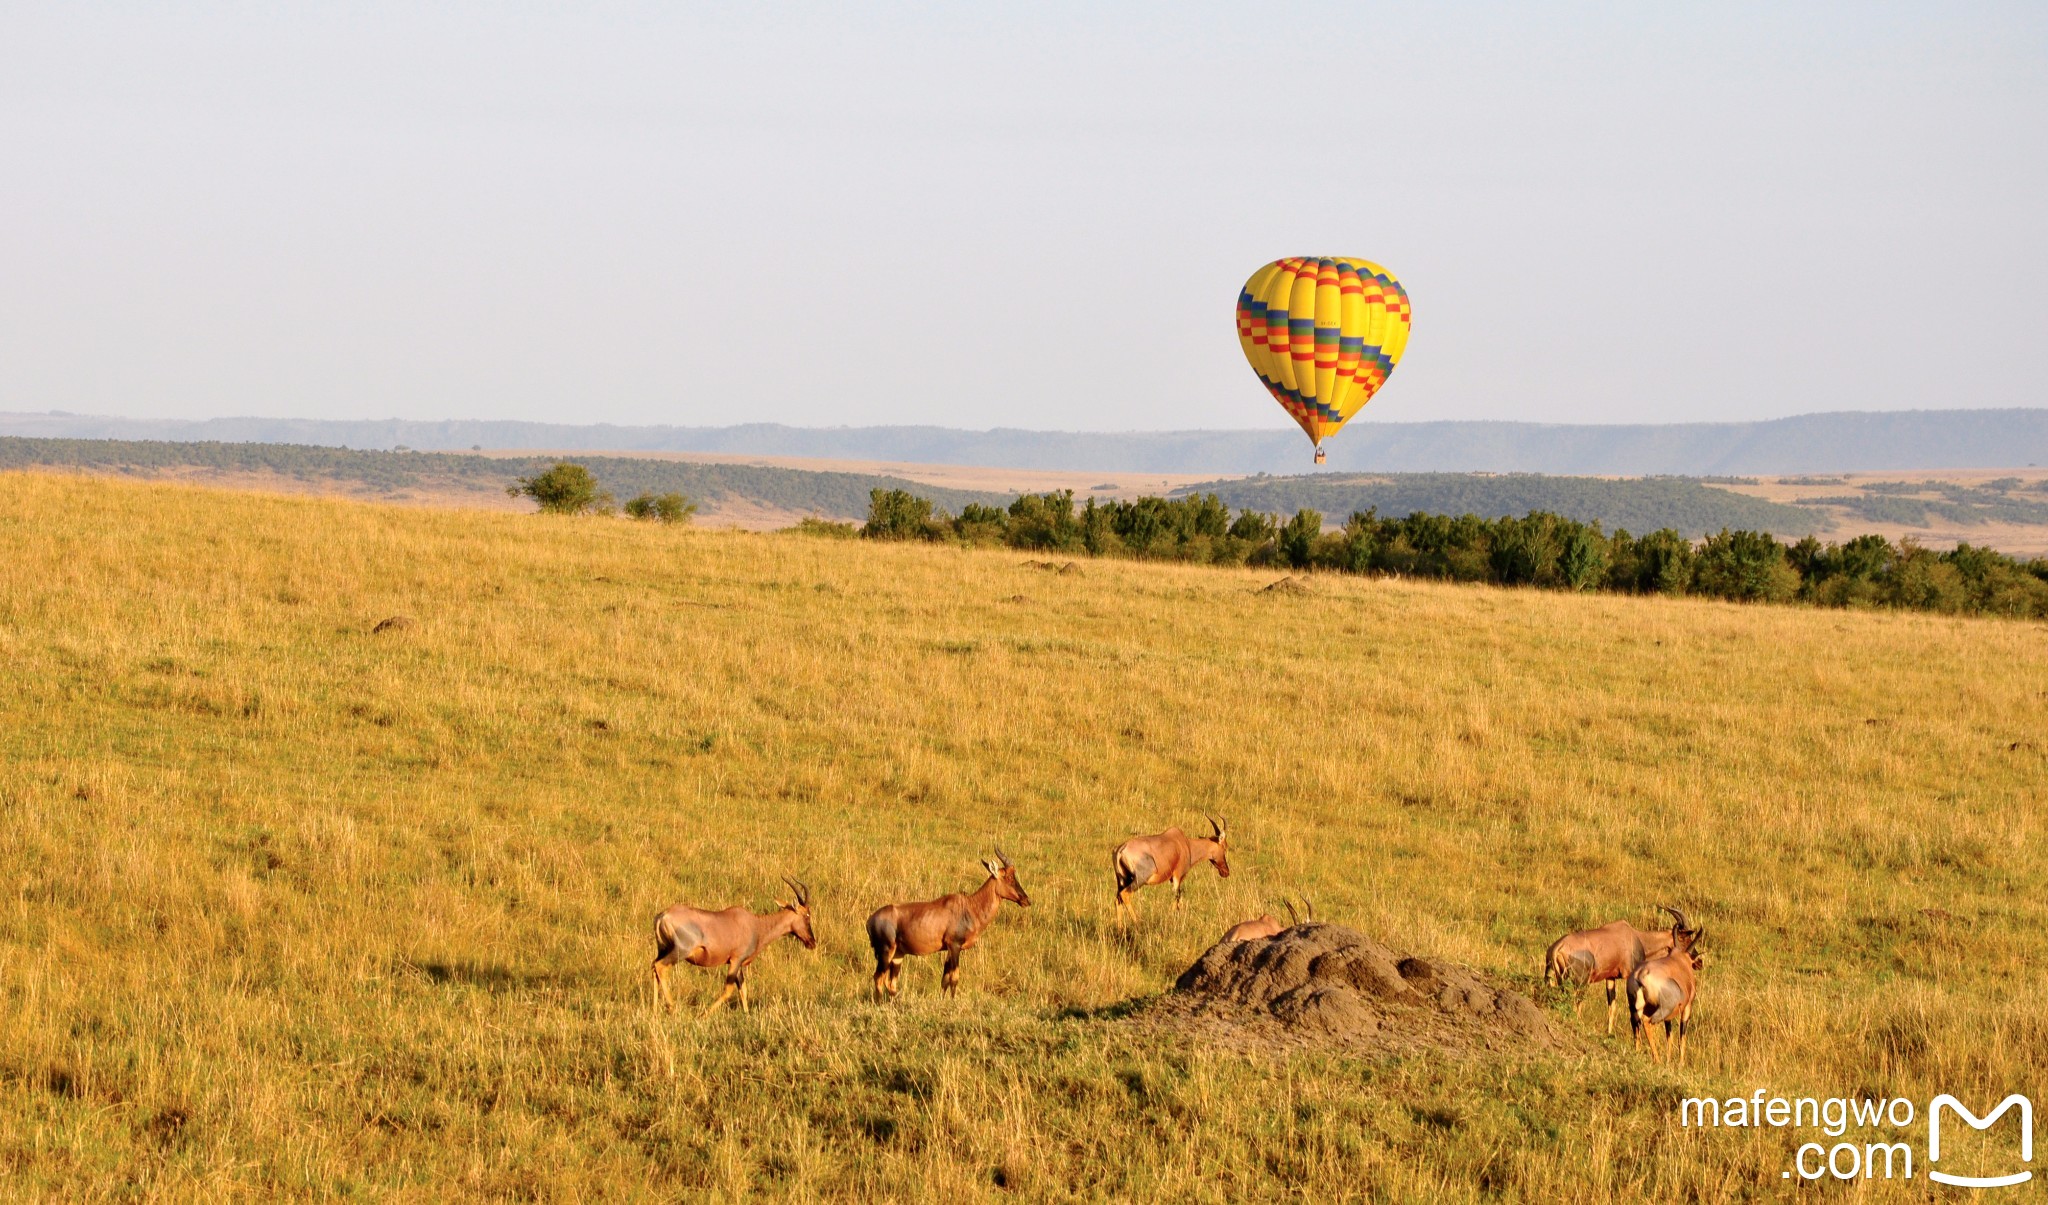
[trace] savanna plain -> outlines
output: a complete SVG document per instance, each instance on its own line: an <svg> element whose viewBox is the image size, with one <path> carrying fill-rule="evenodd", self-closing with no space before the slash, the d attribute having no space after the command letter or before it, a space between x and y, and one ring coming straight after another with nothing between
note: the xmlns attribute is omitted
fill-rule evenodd
<svg viewBox="0 0 2048 1205"><path fill-rule="evenodd" d="M628 1198L1718 1200L1791 1196L1793 1131L1681 1129L1676 1102L1699 1094L2039 1096L2048 1043L2041 794L2048 772L2048 629L2037 623L1321 577L1269 592L1275 573L1099 560L1052 573L1016 553L283 497L17 473L0 490L0 1195L28 1197ZM1149 1003L1230 923L1276 909L1283 893L1312 897L1318 914L1528 993L1573 1041L1545 1051L1402 1055L1199 1040L1150 1019ZM1660 901L1686 908L1708 954L1688 1065L1656 1066L1540 982L1542 950L1560 932L1621 917L1648 925ZM785 873L811 884L819 946L777 943L753 967L750 1011L697 1016L717 977L682 967L683 1009L659 1012L648 972L654 914L674 901L768 909ZM973 888L999 842L1034 903L1003 908L945 999L932 958L912 962L897 1005L872 1003L863 919L878 904ZM1128 934L1112 923L1109 849L1131 832L1200 824L1205 809L1230 821L1232 877L1196 871L1179 912L1154 888ZM1925 1178L1806 1189L1877 1199L1927 1193Z"/></svg>

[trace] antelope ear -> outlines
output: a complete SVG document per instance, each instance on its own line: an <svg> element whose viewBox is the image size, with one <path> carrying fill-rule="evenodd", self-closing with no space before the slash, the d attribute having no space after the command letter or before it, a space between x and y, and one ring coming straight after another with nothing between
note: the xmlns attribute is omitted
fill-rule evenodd
<svg viewBox="0 0 2048 1205"><path fill-rule="evenodd" d="M780 899L775 899L774 902L779 909L788 910L792 909L792 905Z"/></svg>
<svg viewBox="0 0 2048 1205"><path fill-rule="evenodd" d="M991 877L1000 877L1000 867L991 859L983 859L981 863L984 869L989 873Z"/></svg>

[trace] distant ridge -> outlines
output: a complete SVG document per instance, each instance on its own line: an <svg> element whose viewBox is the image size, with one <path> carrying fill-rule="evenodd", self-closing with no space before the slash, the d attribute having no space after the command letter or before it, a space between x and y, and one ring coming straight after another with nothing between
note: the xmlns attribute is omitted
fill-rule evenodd
<svg viewBox="0 0 2048 1205"><path fill-rule="evenodd" d="M0 415L0 436L281 443L364 449L470 450L663 451L754 456L771 455L1078 471L1242 474L1302 472L1310 459L1306 441L1289 430L1081 433L1001 429L975 431L919 426L802 428L759 423L715 428L552 424L502 421L347 421L253 418L190 421L15 413ZM1829 473L1954 468L2001 468L2048 464L2048 408L1824 413L1747 423L1586 425L1485 422L1368 423L1352 427L1330 444L1329 472L1526 472L1551 474L1690 475Z"/></svg>
<svg viewBox="0 0 2048 1205"><path fill-rule="evenodd" d="M1643 532L1668 527L1692 537L1735 526L1797 537L1823 528L1827 517L1813 509L1769 502L1693 480L1662 478L1628 480L1518 474L1315 474L1231 479L1184 488L1180 494L1215 492L1230 506L1287 515L1307 506L1341 522L1351 511L1372 508L1396 517L1413 512L1494 517L1545 510L1575 519ZM459 503L503 503L507 484L546 469L553 458L349 449L292 444L25 438L0 435L0 469L53 469L204 481L224 475L290 488L318 483L370 497L403 498L424 492ZM729 509L766 508L791 521L803 514L854 521L868 514L871 490L901 490L929 499L943 511L957 514L969 503L1007 507L1014 494L950 489L897 477L726 463L574 453L619 501L642 493L683 492L705 504L710 517ZM1995 500L2002 505L2029 505L2000 493Z"/></svg>

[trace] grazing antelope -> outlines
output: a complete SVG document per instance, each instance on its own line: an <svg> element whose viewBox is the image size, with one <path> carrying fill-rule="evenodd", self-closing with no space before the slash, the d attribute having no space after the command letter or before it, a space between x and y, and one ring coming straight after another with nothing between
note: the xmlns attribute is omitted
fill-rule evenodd
<svg viewBox="0 0 2048 1205"><path fill-rule="evenodd" d="M1617 997L1631 972L1645 961L1668 953L1673 943L1673 930L1640 930L1624 921L1614 921L1597 928L1568 934L1550 945L1545 958L1545 977L1548 984L1561 987L1571 983L1582 991L1575 1006L1575 1019L1581 1016L1586 1000L1582 990L1594 984L1605 984L1608 1008L1606 1033L1612 1035ZM1680 929L1684 925L1682 913L1660 905L1664 911L1671 912Z"/></svg>
<svg viewBox="0 0 2048 1205"><path fill-rule="evenodd" d="M1297 914L1292 901L1282 900L1290 919L1285 925L1269 914L1237 924L1224 934L1223 941L1238 942L1268 938L1303 923L1303 917ZM1312 904L1304 897L1302 901L1307 923L1314 923Z"/></svg>
<svg viewBox="0 0 2048 1205"><path fill-rule="evenodd" d="M981 862L990 877L972 894L954 893L929 901L883 905L868 918L867 929L876 962L874 985L877 998L895 999L904 957L944 951L943 990L949 995L956 994L961 954L973 945L991 922L1004 899L1026 908L1031 904L1008 857L998 847L995 859Z"/></svg>
<svg viewBox="0 0 2048 1205"><path fill-rule="evenodd" d="M796 937L808 950L816 947L808 887L798 881L784 877L794 894L794 902L777 901L777 911L759 916L739 906L714 913L677 903L660 914L655 921L656 956L652 965L656 985L668 1011L674 1011L674 1002L667 980L667 971L678 958L699 967L724 966L724 989L704 1011L706 1015L726 1002L737 989L742 1008L749 1011L745 983L748 967L767 945L785 935Z"/></svg>
<svg viewBox="0 0 2048 1205"><path fill-rule="evenodd" d="M1704 931L1688 927L1682 915L1674 913L1678 920L1673 930L1673 948L1662 956L1645 961L1630 974L1627 983L1632 1039L1648 1042L1654 1061L1663 1061L1669 1057L1674 1024L1677 1030L1677 1061L1684 1063L1690 1015L1697 995L1696 973L1702 961L1695 949ZM1652 1027L1661 1022L1665 1026L1661 1052Z"/></svg>
<svg viewBox="0 0 2048 1205"><path fill-rule="evenodd" d="M1230 876L1227 854L1227 826L1205 813L1213 829L1211 838L1191 837L1177 826L1155 835L1134 836L1120 845L1112 852L1112 864L1116 882L1116 915L1120 922L1135 911L1129 900L1140 888L1161 883L1172 883L1176 907L1180 906L1182 880L1200 862L1210 862L1220 877Z"/></svg>

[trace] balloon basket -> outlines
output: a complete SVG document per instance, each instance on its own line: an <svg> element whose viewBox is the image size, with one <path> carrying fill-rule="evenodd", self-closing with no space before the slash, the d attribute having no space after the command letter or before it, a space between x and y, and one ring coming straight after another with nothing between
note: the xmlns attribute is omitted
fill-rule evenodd
<svg viewBox="0 0 2048 1205"><path fill-rule="evenodd" d="M1326 459L1326 454L1324 450L1319 447L1315 450L1314 459L1314 463L1318 465L1324 464Z"/></svg>

